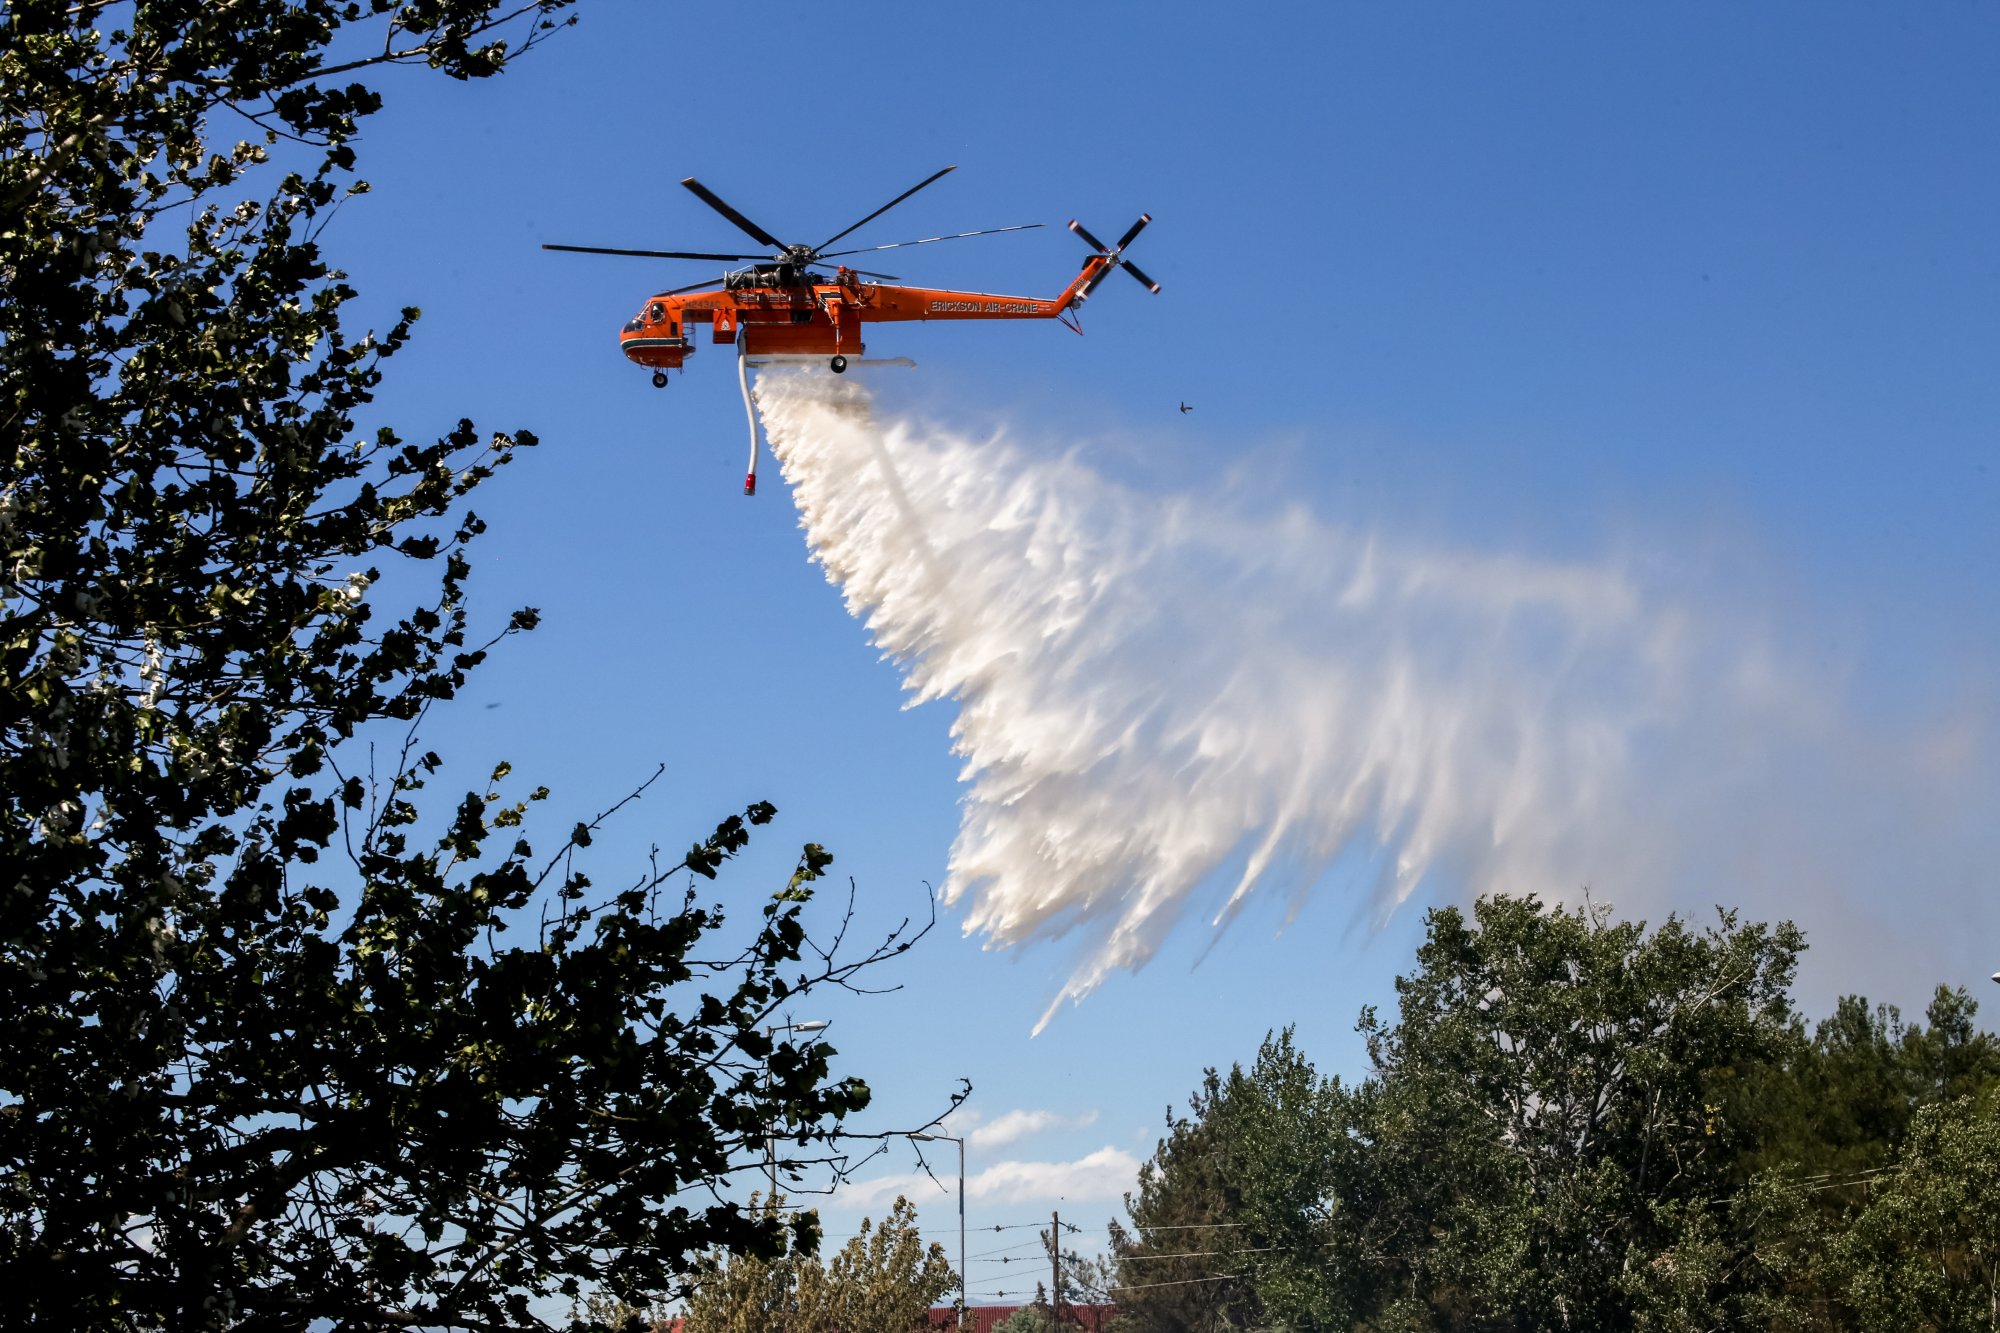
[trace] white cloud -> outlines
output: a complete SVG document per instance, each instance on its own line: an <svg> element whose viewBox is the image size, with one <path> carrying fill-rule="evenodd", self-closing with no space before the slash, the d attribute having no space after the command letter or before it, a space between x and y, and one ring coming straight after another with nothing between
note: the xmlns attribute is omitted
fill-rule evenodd
<svg viewBox="0 0 2000 1333"><path fill-rule="evenodd" d="M989 1121L973 1120L963 1130L969 1149L989 1149L1001 1147L1053 1130L1083 1129L1095 1123L1099 1113L1095 1108L1076 1115L1067 1115L1043 1109L1016 1108L1005 1112Z"/></svg>
<svg viewBox="0 0 2000 1333"><path fill-rule="evenodd" d="M931 1195L942 1192L948 1197L951 1190L951 1177L947 1174L934 1178L910 1171L841 1185L834 1196L839 1206L856 1209L869 1209L888 1204L899 1196L909 1198L922 1209Z"/></svg>
<svg viewBox="0 0 2000 1333"><path fill-rule="evenodd" d="M1072 1162L1006 1161L986 1169L967 1182L968 1198L997 1203L1016 1203L1060 1198L1069 1201L1119 1200L1133 1186L1140 1163L1123 1149L1107 1146Z"/></svg>
<svg viewBox="0 0 2000 1333"><path fill-rule="evenodd" d="M1118 1201L1134 1185L1140 1161L1123 1149L1106 1146L1073 1161L1002 1161L969 1176L966 1183L968 1209L977 1203L992 1206L1062 1201L1069 1202ZM869 1208L885 1204L902 1194L922 1206L928 1195L952 1192L954 1182L948 1171L940 1171L934 1180L920 1172L900 1173L848 1184L838 1192L839 1203L850 1208Z"/></svg>

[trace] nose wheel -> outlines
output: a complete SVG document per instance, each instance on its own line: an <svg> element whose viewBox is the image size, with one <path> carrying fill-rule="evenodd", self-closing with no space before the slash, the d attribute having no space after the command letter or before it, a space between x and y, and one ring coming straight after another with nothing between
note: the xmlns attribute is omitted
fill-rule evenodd
<svg viewBox="0 0 2000 1333"><path fill-rule="evenodd" d="M848 366L847 359L843 356L837 355L831 358L830 365L831 371L836 374L844 373Z"/></svg>
<svg viewBox="0 0 2000 1333"><path fill-rule="evenodd" d="M656 388L663 388L667 387L669 380L667 373L663 370L656 370L652 375L651 379L652 385Z"/></svg>

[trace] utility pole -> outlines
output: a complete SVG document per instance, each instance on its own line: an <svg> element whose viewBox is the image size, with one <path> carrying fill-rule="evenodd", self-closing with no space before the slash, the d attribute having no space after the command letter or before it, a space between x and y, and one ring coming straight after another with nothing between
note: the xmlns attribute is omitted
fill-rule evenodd
<svg viewBox="0 0 2000 1333"><path fill-rule="evenodd" d="M1061 1241L1059 1213L1052 1210L1052 1226L1050 1236L1050 1249L1052 1265L1052 1295L1051 1306L1052 1328L1059 1328L1061 1322L1062 1290L1062 1276L1060 1262Z"/></svg>
<svg viewBox="0 0 2000 1333"><path fill-rule="evenodd" d="M956 1323L957 1333L964 1333L966 1309L968 1300L967 1280L965 1200L965 1139L961 1136L921 1133L914 1133L907 1136L918 1142L949 1141L956 1145L958 1153L958 1210L960 1263L959 1267L960 1285Z"/></svg>

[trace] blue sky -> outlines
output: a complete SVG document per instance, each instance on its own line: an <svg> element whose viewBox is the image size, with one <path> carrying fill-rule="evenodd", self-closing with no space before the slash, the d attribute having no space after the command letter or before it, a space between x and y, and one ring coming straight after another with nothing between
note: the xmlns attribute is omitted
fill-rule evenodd
<svg viewBox="0 0 2000 1333"><path fill-rule="evenodd" d="M362 158L375 192L346 206L329 239L371 309L425 308L416 344L392 365L382 414L413 435L473 414L486 427L529 426L545 441L478 497L494 529L474 563L483 607L541 606L545 628L508 646L432 740L470 765L507 757L576 814L609 801L664 762L668 773L607 851L679 846L735 807L770 798L782 817L730 884L747 908L807 839L829 844L869 926L888 927L943 883L964 796L948 701L904 710L901 680L814 565L776 469L754 501L738 494L745 432L729 349L705 347L663 393L617 354L615 332L648 292L704 278L702 266L543 253L540 242L732 251L743 239L677 184L692 174L780 236L828 236L943 165L960 169L853 238L867 244L1032 221L1045 229L904 251L887 267L914 283L1041 295L1059 291L1083 256L1068 218L1112 237L1143 209L1156 221L1132 249L1163 294L1114 277L1084 312L1085 337L1034 323L882 328L869 351L919 362L883 388L889 410L968 439L999 433L1028 462L1068 459L1133 494L1218 509L1218 528L1292 511L1403 554L1408 568L1566 571L1633 591L1647 627L1685 615L1705 636L1672 707L1630 745L1631 797L1609 826L1630 845L1669 848L1676 870L1623 890L1628 863L1575 854L1544 891L1698 914L1719 901L1796 919L1816 942L1800 990L1811 1012L1850 988L1916 1008L1936 982L1977 985L2000 962L1990 865L2000 588L2000 15L1984 5L1578 5L741 6L662 4L584 6L581 23L490 85L393 78ZM970 1077L974 1228L1063 1214L1098 1234L1173 1102L1286 1023L1326 1073L1363 1071L1352 1021L1408 964L1424 906L1480 888L1481 857L1446 858L1392 914L1356 886L1377 849L1352 845L1323 882L1272 885L1219 934L1206 925L1228 885L1204 887L1143 968L1115 973L1033 1039L1029 1031L1093 946L1089 918L1067 937L989 951L948 911L884 996L809 1007L878 1095L871 1128L918 1124ZM1481 659L1448 634L1412 652L1457 655L1439 679L1476 692ZM1733 771L1727 749L1795 703L1803 713ZM1495 670L1533 675L1538 648L1511 640ZM973 1265L973 1296L1015 1289L991 1263ZM926 1227L951 1230L950 1199L918 1196ZM831 1230L848 1231L867 1190L828 1207ZM1788 791L1744 807L1729 782ZM1848 873L1830 888L1815 848ZM909 1170L901 1153L863 1174Z"/></svg>

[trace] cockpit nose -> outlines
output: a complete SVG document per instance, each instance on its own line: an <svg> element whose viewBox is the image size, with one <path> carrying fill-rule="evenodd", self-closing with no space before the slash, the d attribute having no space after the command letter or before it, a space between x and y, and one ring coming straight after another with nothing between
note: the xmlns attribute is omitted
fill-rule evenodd
<svg viewBox="0 0 2000 1333"><path fill-rule="evenodd" d="M635 363L662 371L680 368L686 356L693 351L692 341L682 327L685 313L682 303L667 293L652 296L630 320L623 325L619 337L620 346L625 356Z"/></svg>
<svg viewBox="0 0 2000 1333"><path fill-rule="evenodd" d="M666 320L667 313L665 305L657 298L650 301L633 319L623 326L623 332L628 333L642 332L651 326L660 324Z"/></svg>

